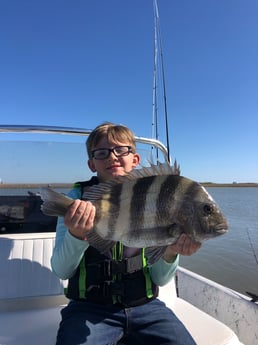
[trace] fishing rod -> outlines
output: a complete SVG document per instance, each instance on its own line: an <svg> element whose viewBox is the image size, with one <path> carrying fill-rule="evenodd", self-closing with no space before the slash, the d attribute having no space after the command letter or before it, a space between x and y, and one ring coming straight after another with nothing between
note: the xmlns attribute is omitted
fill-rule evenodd
<svg viewBox="0 0 258 345"><path fill-rule="evenodd" d="M152 125L152 137L159 141L158 124L158 112L157 89L157 74L158 58L160 58L161 70L161 76L163 88L163 96L164 106L165 120L166 142L169 164L170 162L170 147L169 138L168 119L167 102L166 93L165 72L163 55L162 42L159 14L157 0L153 0L154 14L154 64L153 87L153 102ZM158 151L156 154L157 162L158 160Z"/></svg>
<svg viewBox="0 0 258 345"><path fill-rule="evenodd" d="M253 254L257 265L258 265L258 255L257 257L256 252L253 244L251 238L248 227L247 229L247 233L249 241L251 248Z"/></svg>
<svg viewBox="0 0 258 345"><path fill-rule="evenodd" d="M152 112L152 138L155 138L157 141L159 136L158 131L158 109L157 104L158 106L157 97L157 67L158 51L157 30L157 20L155 2L153 3L154 7L154 61L153 82L153 102L152 107L153 105ZM158 151L156 148L156 157L157 163L159 159L158 155Z"/></svg>

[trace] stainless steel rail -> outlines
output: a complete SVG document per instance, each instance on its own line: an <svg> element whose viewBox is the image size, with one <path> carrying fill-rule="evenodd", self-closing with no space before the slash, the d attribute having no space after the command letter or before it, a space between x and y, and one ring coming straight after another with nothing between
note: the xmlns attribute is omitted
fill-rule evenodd
<svg viewBox="0 0 258 345"><path fill-rule="evenodd" d="M0 125L0 133L30 133L53 134L75 135L82 136L88 136L91 132L91 130L82 128L65 127L51 126L29 125ZM165 160L168 161L168 154L167 149L163 143L158 140L154 139L135 136L136 142L144 144L150 145L160 150L163 155Z"/></svg>

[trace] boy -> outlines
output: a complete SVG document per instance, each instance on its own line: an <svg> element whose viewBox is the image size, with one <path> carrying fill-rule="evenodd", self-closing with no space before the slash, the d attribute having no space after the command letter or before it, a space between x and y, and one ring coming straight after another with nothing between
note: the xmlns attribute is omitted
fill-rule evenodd
<svg viewBox="0 0 258 345"><path fill-rule="evenodd" d="M139 164L140 157L136 150L134 135L127 127L110 123L104 123L95 128L89 136L86 143L89 160L88 165L91 171L98 173L91 180L76 185L69 195L76 199L67 212L64 218L58 221L56 236L56 242L51 261L53 271L62 279L69 279L66 296L72 301L61 311L62 319L58 332L56 345L68 345L83 344L96 345L119 344L166 344L185 345L196 344L182 324L165 304L156 298L158 294L158 286L164 285L174 276L178 263L178 254L191 255L200 248L200 244L193 241L183 233L174 245L169 246L161 259L151 266L147 267L143 249L125 247L119 243L111 250L103 255L89 245L87 241L87 234L93 228L95 213L95 208L91 202L82 200L84 191L92 185L109 180L117 176L127 174ZM133 270L128 270L128 263L133 266Z"/></svg>

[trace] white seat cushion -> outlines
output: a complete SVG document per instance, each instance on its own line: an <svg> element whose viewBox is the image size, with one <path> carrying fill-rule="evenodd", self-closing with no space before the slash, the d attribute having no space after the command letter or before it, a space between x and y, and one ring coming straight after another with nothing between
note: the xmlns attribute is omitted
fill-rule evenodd
<svg viewBox="0 0 258 345"><path fill-rule="evenodd" d="M198 345L239 345L241 344L236 335L231 329L219 321L195 307L189 303L175 296L175 286L174 282L170 282L165 286L160 288L160 292L159 299L163 301L169 308L173 310L173 311L186 327Z"/></svg>
<svg viewBox="0 0 258 345"><path fill-rule="evenodd" d="M30 345L34 344L41 345L51 345L55 344L56 335L59 323L61 319L60 312L62 306L46 309L38 309L4 313L0 313L0 345Z"/></svg>

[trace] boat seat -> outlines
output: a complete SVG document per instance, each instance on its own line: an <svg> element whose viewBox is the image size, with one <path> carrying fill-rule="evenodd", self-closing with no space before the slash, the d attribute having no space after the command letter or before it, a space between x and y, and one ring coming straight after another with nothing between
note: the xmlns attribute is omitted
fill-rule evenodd
<svg viewBox="0 0 258 345"><path fill-rule="evenodd" d="M188 330L198 345L242 345L235 333L227 326L194 306L186 301L176 296L175 282L171 280L171 282L164 286L160 288L159 299L163 301L177 316L182 322Z"/></svg>
<svg viewBox="0 0 258 345"><path fill-rule="evenodd" d="M57 306L48 308L39 308L35 300L27 298L27 303L23 304L28 308L35 308L37 309L14 310L15 301L12 301L12 311L6 312L0 312L0 345L26 345L36 343L39 345L50 345L55 344L56 333L60 320L60 310L65 306L61 304ZM183 300L174 295L175 288L172 282L161 289L159 298L165 302L168 307L170 307L184 324L192 335L198 345L239 345L241 344L233 331L222 323Z"/></svg>
<svg viewBox="0 0 258 345"><path fill-rule="evenodd" d="M60 320L60 311L67 302L62 293L63 285L50 270L50 259L54 243L54 234L32 234L10 238L4 238L0 235L0 274L1 278L0 291L0 345L27 345L31 344L46 345L55 345L56 334ZM222 323L183 300L177 297L174 280L165 286L160 288L160 299L166 303L186 326L198 345L237 345L241 344L233 331Z"/></svg>

